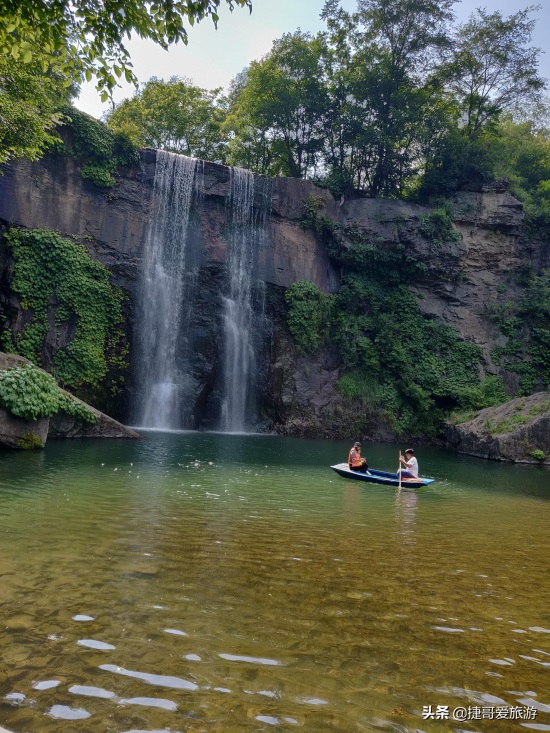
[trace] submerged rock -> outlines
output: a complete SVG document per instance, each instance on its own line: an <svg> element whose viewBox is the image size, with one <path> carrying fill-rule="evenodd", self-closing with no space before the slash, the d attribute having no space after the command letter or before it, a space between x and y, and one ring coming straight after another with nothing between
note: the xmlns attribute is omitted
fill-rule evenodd
<svg viewBox="0 0 550 733"><path fill-rule="evenodd" d="M514 399L504 404L462 416L465 421L447 425L447 438L449 446L461 453L494 460L522 463L544 463L550 466L550 393L542 392L527 397Z"/></svg>

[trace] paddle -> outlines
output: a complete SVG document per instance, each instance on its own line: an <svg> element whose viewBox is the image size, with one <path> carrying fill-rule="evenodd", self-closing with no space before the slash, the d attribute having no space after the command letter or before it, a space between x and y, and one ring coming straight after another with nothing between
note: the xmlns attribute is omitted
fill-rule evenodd
<svg viewBox="0 0 550 733"><path fill-rule="evenodd" d="M399 462L398 473L399 479L398 488L400 491L401 487L401 451L399 451Z"/></svg>

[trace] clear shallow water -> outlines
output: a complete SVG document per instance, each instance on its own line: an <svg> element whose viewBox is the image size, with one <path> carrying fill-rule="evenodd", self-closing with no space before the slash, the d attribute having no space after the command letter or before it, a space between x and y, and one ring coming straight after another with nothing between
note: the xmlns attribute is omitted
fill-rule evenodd
<svg viewBox="0 0 550 733"><path fill-rule="evenodd" d="M435 486L411 493L346 481L326 468L346 458L348 444L257 436L147 433L141 442L51 442L44 452L0 454L0 593L2 613L0 681L0 722L17 733L92 733L140 731L309 731L522 731L521 721L423 721L423 705L534 705L539 708L534 730L550 730L550 473L544 469L499 465L428 449L418 450L421 472L439 479ZM367 446L368 460L375 468L396 469L397 448L386 445Z"/></svg>

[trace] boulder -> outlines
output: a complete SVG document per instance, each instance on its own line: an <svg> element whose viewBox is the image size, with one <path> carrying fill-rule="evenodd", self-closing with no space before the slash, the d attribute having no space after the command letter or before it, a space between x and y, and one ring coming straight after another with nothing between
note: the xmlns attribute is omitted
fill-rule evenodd
<svg viewBox="0 0 550 733"><path fill-rule="evenodd" d="M82 401L85 406L95 415L96 420L94 424L87 423L72 415L62 412L58 413L50 418L42 418L32 421L27 421L13 415L4 409L0 408L0 447L17 448L33 448L44 447L47 438L122 438L139 439L140 435L136 432ZM0 352L0 370L20 367L31 362L22 356Z"/></svg>
<svg viewBox="0 0 550 733"><path fill-rule="evenodd" d="M63 412L57 413L50 418L49 425L48 438L53 439L84 438L124 438L137 439L141 437L137 432L90 406L86 405L89 410L97 417L94 424L86 423L74 416Z"/></svg>
<svg viewBox="0 0 550 733"><path fill-rule="evenodd" d="M0 408L0 446L8 448L29 449L44 447L48 436L49 422L49 418L41 418L37 420L29 421L15 416L3 408Z"/></svg>
<svg viewBox="0 0 550 733"><path fill-rule="evenodd" d="M446 434L449 446L461 453L494 460L521 463L544 463L550 466L550 393L540 392L527 397L514 399L504 404L463 416L464 421L457 424L448 424Z"/></svg>

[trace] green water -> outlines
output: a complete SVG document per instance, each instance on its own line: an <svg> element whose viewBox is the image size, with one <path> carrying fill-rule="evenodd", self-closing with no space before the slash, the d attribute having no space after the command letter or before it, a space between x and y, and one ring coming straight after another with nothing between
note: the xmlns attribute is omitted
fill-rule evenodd
<svg viewBox="0 0 550 733"><path fill-rule="evenodd" d="M141 442L51 442L44 452L0 454L0 594L1 604L0 723L17 733L94 733L140 731L236 733L248 731L464 731L550 730L550 473L542 468L505 466L425 448L417 451L422 474L438 479L433 486L413 493L342 480L326 466L346 459L348 444L257 436L148 433ZM532 705L539 712L533 721L487 720L422 720L424 705L473 706ZM371 466L395 471L398 447L368 444L367 455Z"/></svg>

